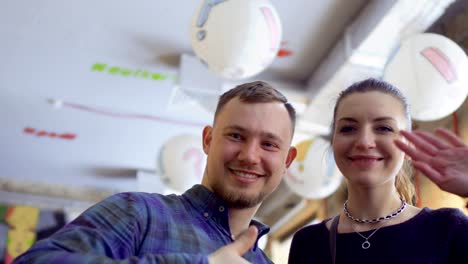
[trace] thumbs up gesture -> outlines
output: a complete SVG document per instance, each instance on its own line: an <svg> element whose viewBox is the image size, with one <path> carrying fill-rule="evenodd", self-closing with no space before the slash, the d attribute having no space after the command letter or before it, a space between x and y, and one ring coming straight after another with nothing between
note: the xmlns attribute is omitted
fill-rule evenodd
<svg viewBox="0 0 468 264"><path fill-rule="evenodd" d="M242 257L255 243L257 238L258 232L257 228L254 226L250 226L247 230L238 237L234 242L219 249L208 256L209 262L211 264L224 263L242 264L246 264L250 263Z"/></svg>

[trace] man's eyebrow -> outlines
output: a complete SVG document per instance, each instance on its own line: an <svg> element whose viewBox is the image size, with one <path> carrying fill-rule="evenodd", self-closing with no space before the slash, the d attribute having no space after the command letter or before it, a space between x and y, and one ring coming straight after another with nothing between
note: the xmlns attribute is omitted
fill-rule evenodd
<svg viewBox="0 0 468 264"><path fill-rule="evenodd" d="M262 132L261 135L266 138L276 141L280 143L283 143L284 140L283 140L277 135L273 133L269 132ZM237 125L230 125L232 126L228 126L223 129L224 131L229 130L233 130L241 132L248 133L249 131L249 130L241 126Z"/></svg>
<svg viewBox="0 0 468 264"><path fill-rule="evenodd" d="M283 141L280 137L273 133L266 132L264 133L263 133L265 137L277 142L281 144L283 143Z"/></svg>
<svg viewBox="0 0 468 264"><path fill-rule="evenodd" d="M238 125L229 125L231 126L227 126L223 128L223 131L230 130L234 130L243 132L248 130Z"/></svg>

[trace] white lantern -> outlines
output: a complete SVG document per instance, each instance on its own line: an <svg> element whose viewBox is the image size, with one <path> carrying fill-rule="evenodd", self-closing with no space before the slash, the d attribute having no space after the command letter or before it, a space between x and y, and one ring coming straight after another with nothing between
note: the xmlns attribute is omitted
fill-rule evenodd
<svg viewBox="0 0 468 264"><path fill-rule="evenodd" d="M195 184L201 184L203 173L206 162L206 156L202 148L202 140L200 136L185 134L174 137L167 141L162 148L159 157L158 164L162 174L162 180L169 185L168 186L177 191L182 192L190 188Z"/></svg>
<svg viewBox="0 0 468 264"><path fill-rule="evenodd" d="M266 0L204 0L193 18L191 29L191 43L196 55L205 63L211 71L227 79L236 80L247 78L259 73L271 64L280 47L282 32L279 16L270 1Z"/></svg>
<svg viewBox="0 0 468 264"><path fill-rule="evenodd" d="M399 88L407 97L410 104L412 117L416 120L425 121L430 121L442 118L450 114L460 107L468 95L468 61L467 56L463 50L453 41L441 35L430 33L424 33L415 35L403 41L395 54L389 61L384 73L384 79Z"/></svg>
<svg viewBox="0 0 468 264"><path fill-rule="evenodd" d="M323 198L332 194L339 186L342 180L342 176L335 163L332 152L328 150L330 145L326 140L319 138L302 141L296 146L297 150L297 155L287 172L284 178L286 184L292 191L305 198L316 199Z"/></svg>

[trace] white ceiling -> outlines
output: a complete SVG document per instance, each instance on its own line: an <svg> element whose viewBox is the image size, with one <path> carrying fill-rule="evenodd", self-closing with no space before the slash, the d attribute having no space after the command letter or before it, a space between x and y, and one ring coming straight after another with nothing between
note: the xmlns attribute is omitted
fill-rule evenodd
<svg viewBox="0 0 468 264"><path fill-rule="evenodd" d="M49 191L66 188L91 189L113 191L141 191L137 179L138 172L154 172L162 146L172 137L185 133L200 135L203 125L211 123L212 114L194 98L184 98L174 80L180 77L180 55L192 55L188 26L200 1L121 0L79 1L41 0L36 1L17 0L4 2L0 11L0 58L0 117L3 123L0 133L0 189L37 191L47 185ZM415 12L405 17L418 17L429 4L442 10L452 1L408 0L393 1L337 0L315 1L305 0L271 1L279 14L283 27L283 48L291 52L290 56L278 57L266 71L255 77L276 83L300 107L308 107L300 119L314 124L314 110L307 104L310 99L318 100L321 93L344 67L365 63L355 56L352 64L348 60L371 35L387 15L396 12L401 16L411 8ZM368 45L381 47L383 35L380 30L379 40ZM364 70L358 67L363 75L375 74L375 69ZM354 42L340 49L341 43L350 37ZM74 134L75 139L61 139L57 135ZM378 54L373 57L385 61L386 54ZM99 72L97 63L105 64L105 70ZM412 32L425 29L422 24ZM347 55L339 54L349 47ZM395 12L395 6L402 8Z"/></svg>

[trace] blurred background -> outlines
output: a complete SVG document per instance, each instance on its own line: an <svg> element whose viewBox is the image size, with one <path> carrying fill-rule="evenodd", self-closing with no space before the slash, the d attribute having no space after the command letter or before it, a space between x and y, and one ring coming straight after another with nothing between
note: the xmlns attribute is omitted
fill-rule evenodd
<svg viewBox="0 0 468 264"><path fill-rule="evenodd" d="M226 38L253 27L254 20L262 15L254 12L228 13L224 7L236 0L220 1L208 10L205 25L198 24L203 17L204 1L112 0L90 1L18 0L2 2L0 12L0 117L2 121L0 132L0 260L10 259L39 239L51 234L91 205L114 193L128 191L180 193L200 181L206 158L201 148L201 130L212 123L213 111L220 94L240 83L255 80L266 80L289 97L299 114L294 142L300 153L279 187L262 205L255 217L272 227L262 246L276 263L286 263L291 235L302 226L325 219L340 211L346 195L341 175L328 155L326 137L332 114L331 108L338 93L354 82L369 77L382 78L402 88L413 106L414 128L430 131L439 126L448 128L468 142L468 64L466 54L468 50L468 0L310 0L265 1L273 11L265 18L278 27L270 43L277 43L268 52L268 62L250 61L246 50L264 49L261 27L239 42ZM430 208L457 207L468 213L463 198L443 192L416 171L414 181L417 191L417 205ZM251 69L223 71L214 67L215 63L228 64L237 59L239 63L260 64L256 71ZM209 40L212 46L199 46L200 37ZM217 52L231 55L232 60L212 55ZM20 228L26 231L17 236L8 231Z"/></svg>

